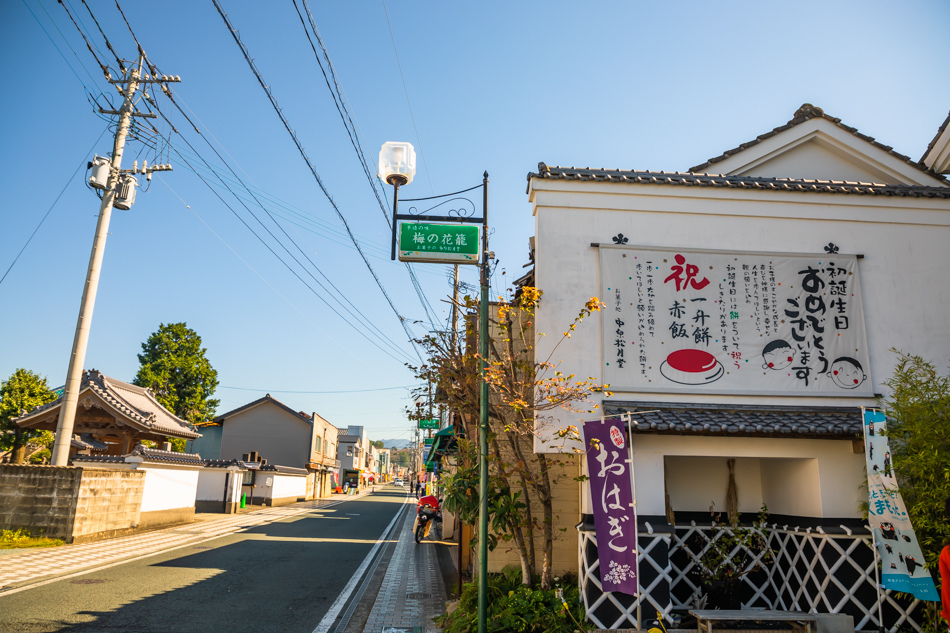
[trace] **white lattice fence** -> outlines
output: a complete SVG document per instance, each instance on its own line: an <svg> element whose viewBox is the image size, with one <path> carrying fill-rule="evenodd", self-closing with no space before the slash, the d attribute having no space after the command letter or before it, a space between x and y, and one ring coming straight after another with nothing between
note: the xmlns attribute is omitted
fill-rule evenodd
<svg viewBox="0 0 950 633"><path fill-rule="evenodd" d="M773 525L763 532L775 562L742 577L741 600L745 608L768 608L820 613L845 613L853 616L856 630L876 630L878 626L878 593L875 588L875 558L869 533L856 534L846 527L831 534L821 529L796 530ZM658 610L668 615L673 609L687 609L702 592L696 560L721 533L717 528L693 524L676 527L674 534L640 533L640 551L641 615L644 621L652 620ZM600 628L613 629L637 626L638 597L603 592L599 577L596 537L593 531L580 531L579 536L579 577L582 598L590 621ZM900 600L886 591L882 608L885 626L889 631L908 626L919 631L922 608L920 601ZM762 559L762 552L749 552L749 566ZM736 547L729 554L729 558L739 560L745 555Z"/></svg>
<svg viewBox="0 0 950 633"><path fill-rule="evenodd" d="M775 553L775 562L769 570L769 581L772 593L776 596L775 607L786 610L826 613L846 613L853 616L856 630L878 630L878 606L879 594L876 589L875 572L876 561L870 534L855 534L847 528L844 533L829 534L821 529L800 531L776 528L771 529L769 544ZM916 600L898 600L891 591L885 591L882 609L884 622L888 631L908 626L919 632L922 624L914 617L922 615L922 604Z"/></svg>
<svg viewBox="0 0 950 633"><path fill-rule="evenodd" d="M638 552L640 596L603 591L599 575L596 534L592 531L579 531L579 581L581 595L588 619L600 629L638 628L637 610L639 605L644 623L655 619L657 610L668 616L673 609L669 599L669 583L670 571L668 553L671 538L669 534L638 534Z"/></svg>

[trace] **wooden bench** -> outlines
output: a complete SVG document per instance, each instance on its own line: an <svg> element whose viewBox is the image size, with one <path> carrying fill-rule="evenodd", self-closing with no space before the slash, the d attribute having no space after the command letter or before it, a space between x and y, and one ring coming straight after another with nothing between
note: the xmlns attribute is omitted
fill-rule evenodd
<svg viewBox="0 0 950 633"><path fill-rule="evenodd" d="M788 622L796 633L814 633L814 624L817 620L817 615L800 612L772 610L750 610L689 610L690 614L696 617L698 625L698 633L713 633L714 622L731 621L745 621L749 622L764 621L777 621Z"/></svg>

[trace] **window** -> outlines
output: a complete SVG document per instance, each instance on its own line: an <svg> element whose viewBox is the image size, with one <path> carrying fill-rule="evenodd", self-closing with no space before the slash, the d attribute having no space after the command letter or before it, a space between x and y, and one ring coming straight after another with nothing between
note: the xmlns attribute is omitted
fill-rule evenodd
<svg viewBox="0 0 950 633"><path fill-rule="evenodd" d="M315 450L316 454L321 452L322 444L322 438L320 437L316 437L315 444Z"/></svg>

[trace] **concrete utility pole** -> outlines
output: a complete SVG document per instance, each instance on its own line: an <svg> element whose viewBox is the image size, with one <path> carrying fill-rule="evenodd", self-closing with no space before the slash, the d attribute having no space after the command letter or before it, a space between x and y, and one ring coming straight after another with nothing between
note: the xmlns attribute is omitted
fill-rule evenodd
<svg viewBox="0 0 950 633"><path fill-rule="evenodd" d="M122 172L121 165L123 152L133 116L155 118L155 114L143 114L135 111L134 98L142 83L161 83L181 80L177 77L151 77L142 73L145 57L141 49L137 63L127 70L122 80L112 80L107 74L107 78L125 99L118 112L103 112L119 115L107 185L103 192L96 232L88 267L60 411L51 462L55 466L66 466L68 462L83 369L110 220L117 193L124 174L137 171ZM141 173L170 170L170 166L158 164L148 169L143 162Z"/></svg>

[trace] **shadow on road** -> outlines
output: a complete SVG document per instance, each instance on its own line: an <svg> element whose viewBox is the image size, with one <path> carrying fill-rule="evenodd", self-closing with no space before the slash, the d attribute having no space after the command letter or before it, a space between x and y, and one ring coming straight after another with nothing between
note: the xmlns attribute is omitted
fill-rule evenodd
<svg viewBox="0 0 950 633"><path fill-rule="evenodd" d="M165 554L94 572L72 581L65 580L5 598L0 611L0 630L81 632L192 633L218 631L231 633L312 632L392 518L393 508L388 501L403 501L406 495L384 491L376 495L299 518L257 526L246 531Z"/></svg>

